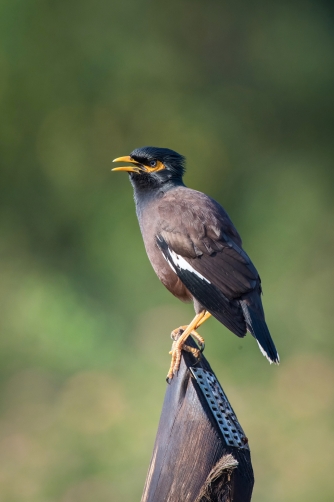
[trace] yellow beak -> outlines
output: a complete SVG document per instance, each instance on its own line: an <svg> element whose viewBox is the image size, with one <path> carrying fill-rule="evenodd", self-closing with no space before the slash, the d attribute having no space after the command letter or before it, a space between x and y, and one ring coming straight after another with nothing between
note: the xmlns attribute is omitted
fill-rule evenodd
<svg viewBox="0 0 334 502"><path fill-rule="evenodd" d="M129 156L123 156L125 157L120 157L113 160L113 162L129 162L133 164L132 166L117 167L117 168L112 169L112 171L122 171L139 173L139 172L143 171L143 166L135 161Z"/></svg>

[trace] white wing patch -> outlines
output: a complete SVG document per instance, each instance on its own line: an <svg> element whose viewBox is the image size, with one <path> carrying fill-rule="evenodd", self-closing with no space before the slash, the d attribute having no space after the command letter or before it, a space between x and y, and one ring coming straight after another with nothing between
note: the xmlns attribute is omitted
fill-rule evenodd
<svg viewBox="0 0 334 502"><path fill-rule="evenodd" d="M176 268L189 271L190 272L209 284L211 284L209 280L208 280L191 266L183 257L179 255L169 248L168 247L169 254L172 259L172 261L167 258L163 252L163 255L175 273L176 273Z"/></svg>

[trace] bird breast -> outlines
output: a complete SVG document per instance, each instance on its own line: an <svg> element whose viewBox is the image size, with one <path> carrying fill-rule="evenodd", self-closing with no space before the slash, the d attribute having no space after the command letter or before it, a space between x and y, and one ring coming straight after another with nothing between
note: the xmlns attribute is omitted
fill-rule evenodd
<svg viewBox="0 0 334 502"><path fill-rule="evenodd" d="M156 243L156 237L159 233L159 221L156 209L154 211L154 207L150 208L150 204L147 204L144 211L137 207L137 215L147 255L156 274L165 287L175 296L183 302L189 302L193 300L193 298L191 294L168 264Z"/></svg>

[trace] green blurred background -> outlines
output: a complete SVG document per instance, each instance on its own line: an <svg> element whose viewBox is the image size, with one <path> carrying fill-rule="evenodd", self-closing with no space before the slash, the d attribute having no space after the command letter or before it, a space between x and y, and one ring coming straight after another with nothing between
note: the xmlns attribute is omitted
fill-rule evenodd
<svg viewBox="0 0 334 502"><path fill-rule="evenodd" d="M255 477L254 502L331 502L334 496L333 461L334 442L333 231L334 216L333 187L334 36L332 3L317 1L289 2L230 0L109 1L103 0L0 0L0 146L1 150L0 221L1 232L0 450L0 502L134 502L140 499L153 445L166 384L164 379L169 365L170 330L192 319L193 307L181 304L161 286L147 259L135 215L131 187L125 174L111 173L112 159L143 145L170 147L188 157L187 185L210 194L224 205L243 237L244 245L260 272L263 282L266 316L282 360L280 367L270 367L250 335L241 341L213 319L200 329L207 342L206 354L227 393L250 440Z"/></svg>

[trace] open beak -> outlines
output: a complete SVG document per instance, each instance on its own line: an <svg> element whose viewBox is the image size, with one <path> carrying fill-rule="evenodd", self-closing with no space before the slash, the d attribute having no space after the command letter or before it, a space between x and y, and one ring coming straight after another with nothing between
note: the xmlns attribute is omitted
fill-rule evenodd
<svg viewBox="0 0 334 502"><path fill-rule="evenodd" d="M125 157L120 157L113 160L113 162L129 162L133 164L129 166L119 167L112 169L112 171L123 171L130 172L139 173L144 171L143 165L135 161L129 156L123 156Z"/></svg>

